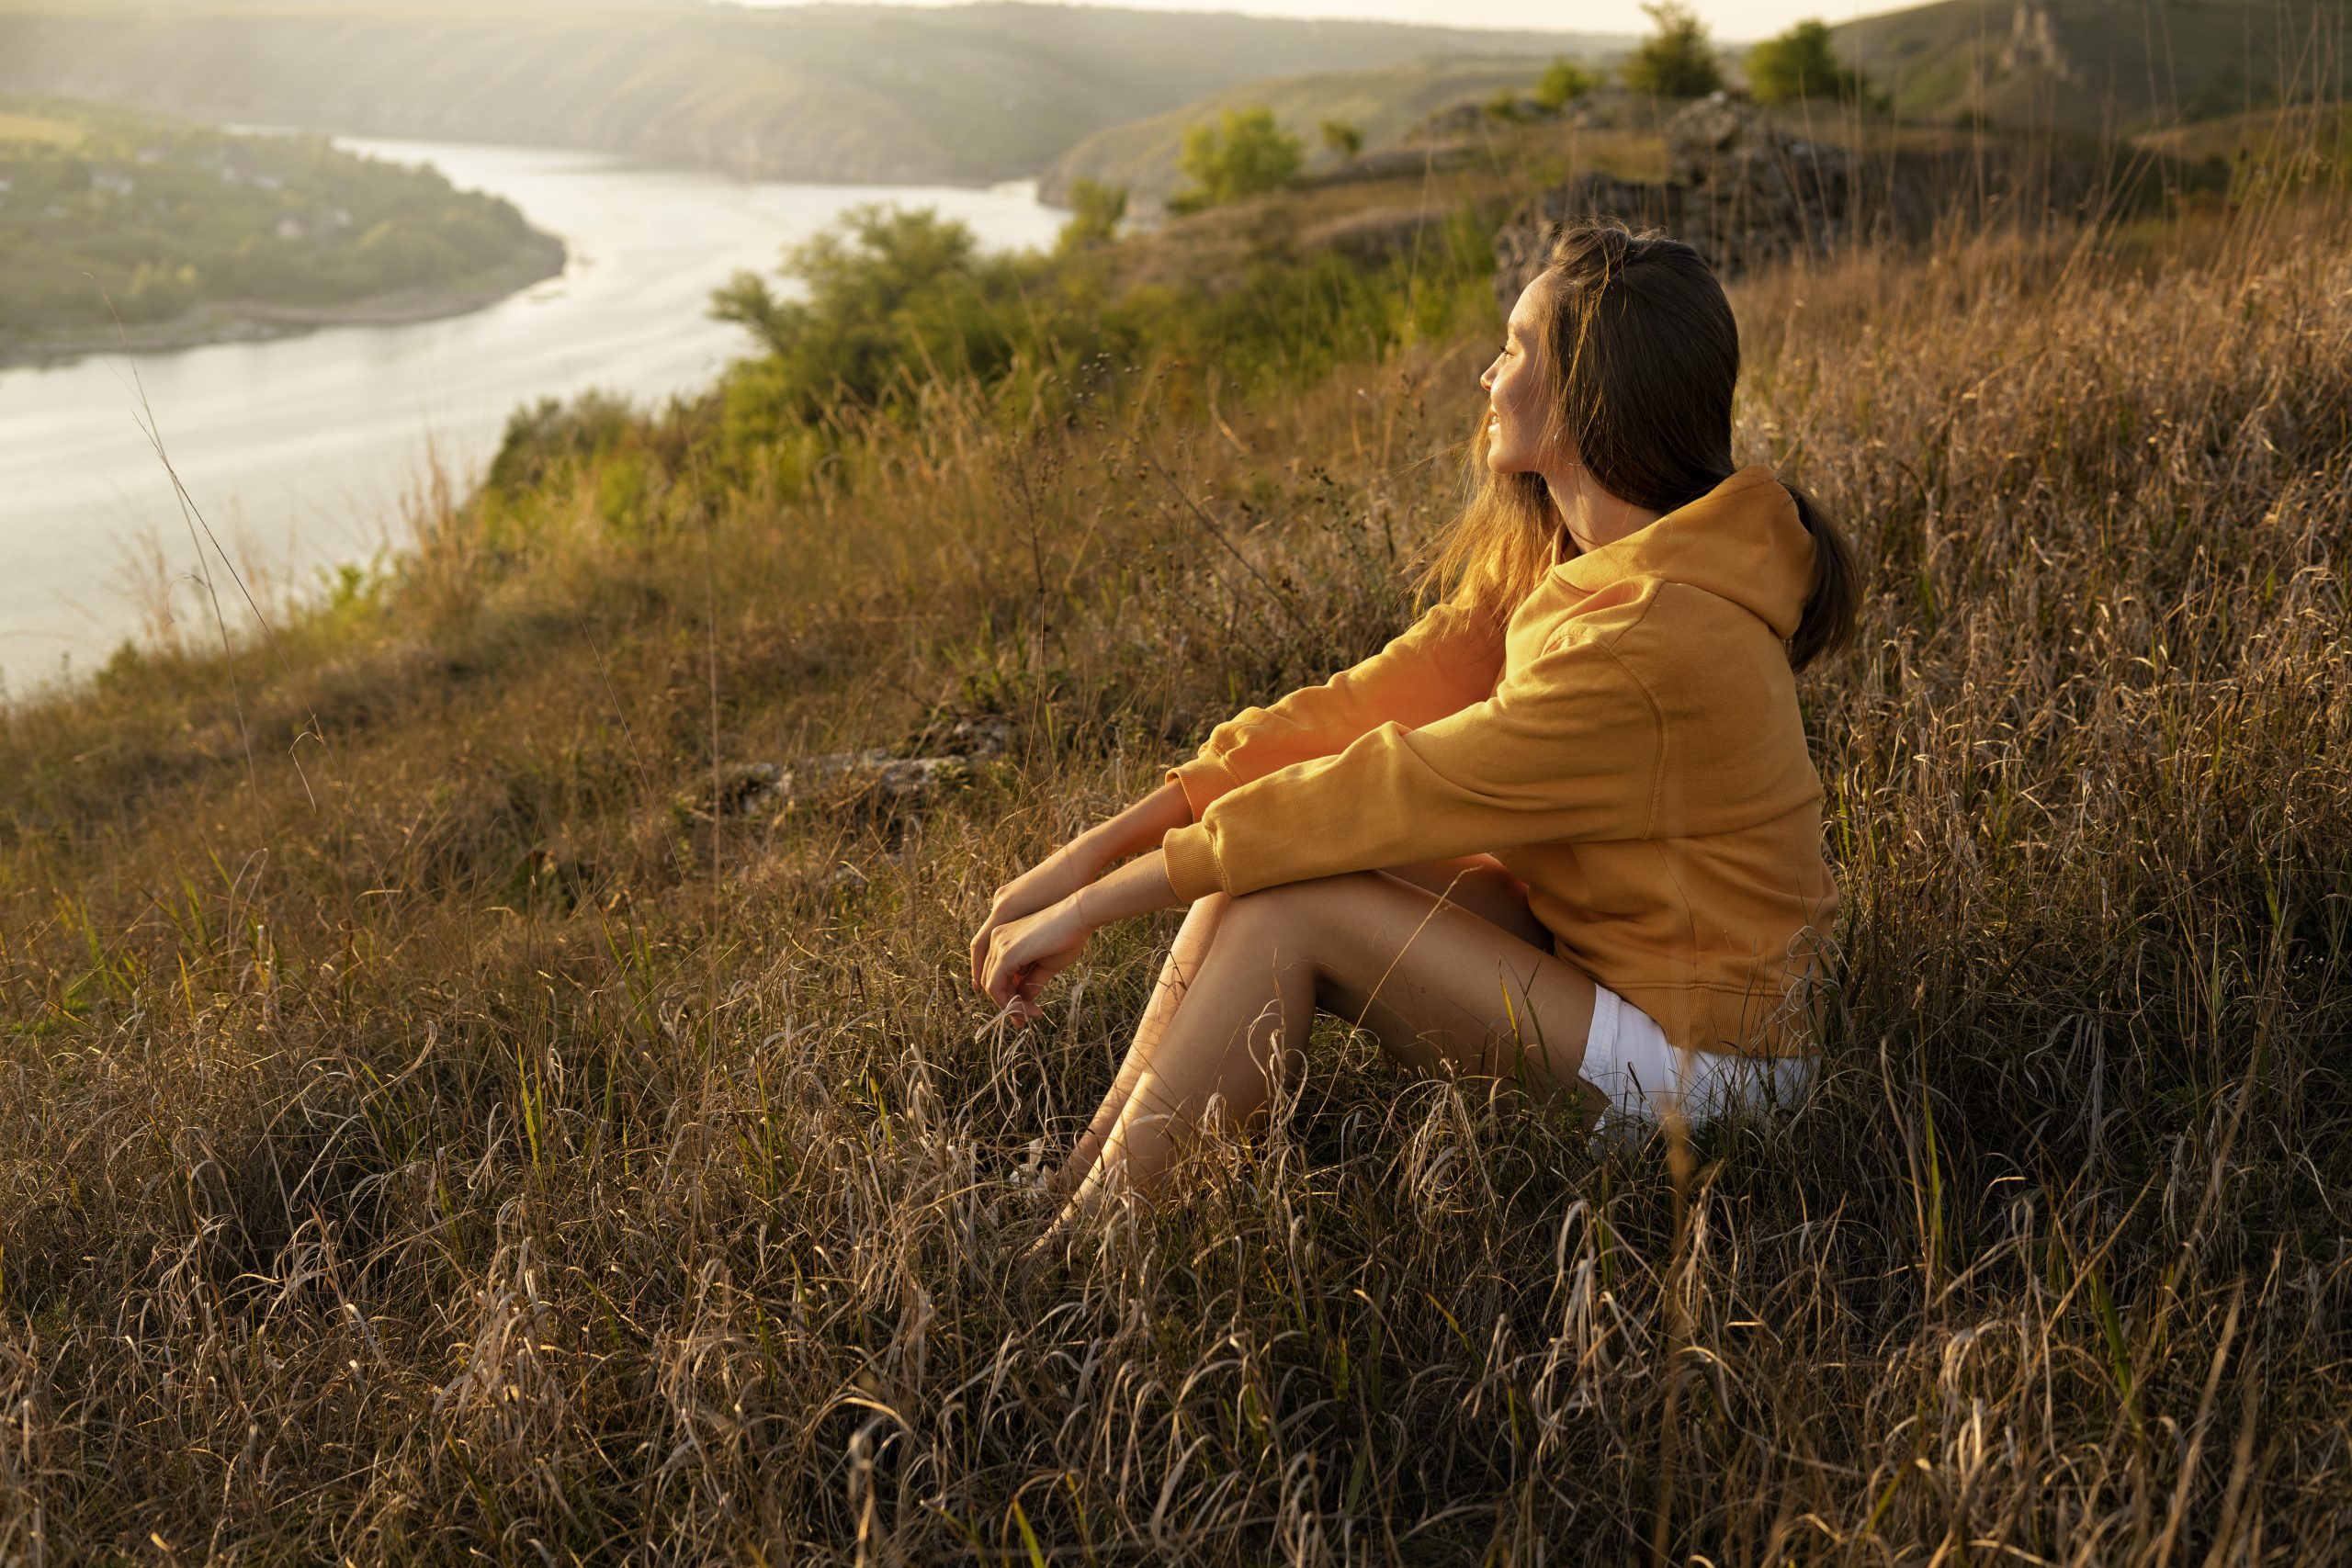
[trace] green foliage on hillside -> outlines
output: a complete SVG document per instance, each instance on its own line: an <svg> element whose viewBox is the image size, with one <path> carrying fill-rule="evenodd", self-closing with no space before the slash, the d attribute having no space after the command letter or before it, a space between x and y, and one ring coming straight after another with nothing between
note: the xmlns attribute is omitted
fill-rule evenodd
<svg viewBox="0 0 2352 1568"><path fill-rule="evenodd" d="M1681 0L1652 0L1642 7L1655 24L1655 31L1621 63L1623 83L1632 90L1664 98L1702 97L1724 85L1722 73L1705 24Z"/></svg>
<svg viewBox="0 0 2352 1568"><path fill-rule="evenodd" d="M1566 57L1555 57L1540 79L1532 96L1535 101L1544 108L1555 111L1586 96L1598 85L1598 77Z"/></svg>
<svg viewBox="0 0 2352 1568"><path fill-rule="evenodd" d="M1305 152L1298 139L1279 129L1270 107L1261 105L1223 111L1219 121L1196 124L1186 132L1180 167L1192 184L1169 203L1173 211L1197 210L1278 189L1295 176L1302 165Z"/></svg>
<svg viewBox="0 0 2352 1568"><path fill-rule="evenodd" d="M1813 97L1824 97L1850 102L1862 100L1870 94L1866 77L1838 58L1829 28L1818 19L1804 19L1775 37L1763 40L1750 49L1745 62L1750 93L1758 102L1775 105Z"/></svg>
<svg viewBox="0 0 2352 1568"><path fill-rule="evenodd" d="M1058 237L1058 247L1065 251L1106 242L1115 237L1125 214L1128 197L1127 188L1082 177L1073 182L1066 198L1073 216L1063 225Z"/></svg>
<svg viewBox="0 0 2352 1568"><path fill-rule="evenodd" d="M983 251L965 224L930 209L865 204L845 214L837 227L786 249L777 272L785 291L757 273L740 272L712 296L711 314L744 326L754 352L730 365L702 400L685 441L714 471L796 492L821 472L845 430L920 422L943 381L973 388L1007 422L1068 412L1132 366L1157 359L1212 372L1241 395L1306 385L1345 358L1438 338L1492 313L1490 222L1462 208L1431 229L1418 254L1369 265L1327 248L1300 256L1260 250L1230 283L1124 281L1112 246L1063 243L1054 253ZM611 405L592 401L575 410L547 403L511 417L487 487L494 512L514 520L531 513L542 478L610 449L619 438Z"/></svg>
<svg viewBox="0 0 2352 1568"><path fill-rule="evenodd" d="M453 189L440 174L334 151L322 137L232 136L212 129L62 99L6 100L0 129L0 343L50 333L169 320L201 303L250 299L279 304L337 304L395 289L465 283L503 265L538 236L504 198Z"/></svg>

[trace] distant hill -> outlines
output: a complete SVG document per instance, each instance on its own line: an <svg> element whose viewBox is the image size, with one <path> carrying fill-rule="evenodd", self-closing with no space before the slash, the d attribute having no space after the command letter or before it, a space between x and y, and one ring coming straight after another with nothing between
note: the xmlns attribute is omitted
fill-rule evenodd
<svg viewBox="0 0 2352 1568"><path fill-rule="evenodd" d="M1843 51L1883 86L1894 90L1898 113L1950 119L1979 113L1995 123L2116 131L2221 117L2278 103L2340 96L2352 83L2352 0L1942 0L1915 8L1856 19L1833 28Z"/></svg>
<svg viewBox="0 0 2352 1568"><path fill-rule="evenodd" d="M268 122L369 135L507 141L600 149L775 177L817 180L989 180L1034 174L1096 130L1177 107L1250 78L1310 72L1364 71L1437 55L1585 53L1625 42L1610 35L1497 31L1007 3L932 8L824 5L770 9L612 0L0 0L0 89L100 98L217 121Z"/></svg>
<svg viewBox="0 0 2352 1568"><path fill-rule="evenodd" d="M1334 166L1340 160L1321 144L1319 127L1326 118L1347 121L1363 132L1366 152L1392 144L1424 116L1453 105L1485 100L1504 88L1532 89L1549 57L1485 58L1401 64L1363 71L1325 72L1247 82L1167 111L1096 132L1055 160L1040 177L1041 195L1055 200L1075 178L1088 177L1129 187L1131 212L1151 212L1184 183L1180 165L1184 131L1194 123L1217 120L1223 109L1266 106L1284 130L1299 137L1306 148L1309 173Z"/></svg>
<svg viewBox="0 0 2352 1568"><path fill-rule="evenodd" d="M77 100L0 96L0 365L124 345L146 348L259 337L324 322L413 320L474 308L562 270L563 243L529 226L510 201L479 192L455 190L438 171L354 155L316 136L232 136L199 124Z"/></svg>

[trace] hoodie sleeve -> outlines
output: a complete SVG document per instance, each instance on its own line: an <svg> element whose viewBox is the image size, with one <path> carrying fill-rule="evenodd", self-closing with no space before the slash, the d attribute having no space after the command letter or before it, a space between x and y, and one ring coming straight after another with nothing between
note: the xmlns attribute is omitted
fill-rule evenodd
<svg viewBox="0 0 2352 1568"><path fill-rule="evenodd" d="M1171 885L1185 902L1219 890L1238 895L1293 881L1540 842L1636 839L1650 833L1665 750L1663 721L1648 690L1605 641L1580 635L1554 644L1503 680L1486 699L1412 728L1392 719L1367 729L1336 754L1291 762L1216 797L1199 821L1164 835L1162 847Z"/></svg>
<svg viewBox="0 0 2352 1568"><path fill-rule="evenodd" d="M1250 706L1215 728L1195 756L1167 770L1167 778L1181 784L1195 824L1211 803L1229 791L1299 761L1337 753L1385 720L1416 728L1476 702L1490 693L1503 663L1503 626L1459 594L1440 603L1373 655L1320 683L1297 689L1267 706Z"/></svg>

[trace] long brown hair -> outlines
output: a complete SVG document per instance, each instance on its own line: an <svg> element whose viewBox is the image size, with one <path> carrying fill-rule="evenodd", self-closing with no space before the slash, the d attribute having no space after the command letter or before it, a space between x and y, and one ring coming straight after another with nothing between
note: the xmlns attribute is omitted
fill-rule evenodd
<svg viewBox="0 0 2352 1568"><path fill-rule="evenodd" d="M1661 513L1694 502L1732 476L1732 400L1741 361L1736 323L1721 285L1699 251L1656 231L1633 231L1620 221L1601 219L1559 229L1540 274L1537 366L1549 414L1544 441L1555 450L1566 434L1596 482L1610 495ZM1465 508L1432 543L1416 592L1468 599L1505 617L1559 556L1577 553L1541 473L1494 474L1489 468L1484 409L1468 452ZM1849 539L1807 494L1791 486L1798 514L1815 544L1813 582L1787 652L1795 671L1851 640L1857 611L1857 567Z"/></svg>

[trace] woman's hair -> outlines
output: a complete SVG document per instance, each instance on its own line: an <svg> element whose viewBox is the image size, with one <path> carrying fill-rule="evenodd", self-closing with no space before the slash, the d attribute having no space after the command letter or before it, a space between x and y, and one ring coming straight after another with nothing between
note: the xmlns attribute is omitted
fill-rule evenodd
<svg viewBox="0 0 2352 1568"><path fill-rule="evenodd" d="M1537 367L1548 415L1544 442L1554 450L1567 434L1595 480L1609 495L1662 513L1695 501L1732 476L1732 400L1740 361L1737 326L1723 289L1700 252L1652 230L1636 234L1615 220L1595 220L1558 230L1541 274ZM1565 524L1540 473L1495 474L1490 469L1484 409L1468 460L1469 496L1462 514L1434 540L1417 587L1421 595L1450 589L1503 616L1533 588L1566 541ZM1788 487L1815 547L1813 583L1787 649L1793 670L1845 645L1853 636L1858 593L1854 552L1842 532L1803 491Z"/></svg>

